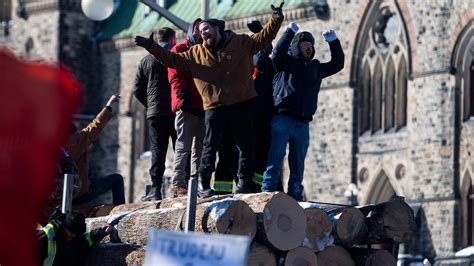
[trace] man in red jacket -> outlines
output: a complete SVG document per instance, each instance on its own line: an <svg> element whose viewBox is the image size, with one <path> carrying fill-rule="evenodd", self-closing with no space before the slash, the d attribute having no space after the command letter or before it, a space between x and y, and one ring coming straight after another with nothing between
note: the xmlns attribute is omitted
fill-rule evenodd
<svg viewBox="0 0 474 266"><path fill-rule="evenodd" d="M180 71L172 68L168 68L168 78L171 85L172 107L172 111L176 114L175 121L175 126L177 137L175 146L174 163L174 174L172 180L172 186L170 190L171 197L186 196L187 192L187 188L186 179L187 169L190 169L190 178L197 178L203 144L203 140L205 131L204 116L204 112L201 97L194 83L192 75L189 71ZM190 26L187 33L187 37L184 42L176 45L170 51L174 53L179 53L187 51L190 47L203 42L199 30L199 25L202 20L198 18ZM189 158L192 164L188 168Z"/></svg>

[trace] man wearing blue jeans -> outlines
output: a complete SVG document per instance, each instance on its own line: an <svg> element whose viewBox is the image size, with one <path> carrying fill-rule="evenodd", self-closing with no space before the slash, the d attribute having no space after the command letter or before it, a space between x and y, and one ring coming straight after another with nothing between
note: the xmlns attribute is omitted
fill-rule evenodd
<svg viewBox="0 0 474 266"><path fill-rule="evenodd" d="M287 144L289 144L289 154L288 158L290 170L290 174L287 194L299 201L303 200L303 187L302 183L304 170L304 162L309 144L309 124L317 108L317 101L322 79L338 72L344 68L344 55L340 43L333 30L325 30L322 35L329 44L331 53L331 62L321 63L313 58L315 53L314 46L314 38L310 32L301 32L297 34L298 26L292 22L277 43L272 60L276 73L273 82L273 96L277 114L272 118L271 143L266 170L263 177L262 191L267 192L277 191L281 168L285 154ZM291 46L291 54L287 53Z"/></svg>

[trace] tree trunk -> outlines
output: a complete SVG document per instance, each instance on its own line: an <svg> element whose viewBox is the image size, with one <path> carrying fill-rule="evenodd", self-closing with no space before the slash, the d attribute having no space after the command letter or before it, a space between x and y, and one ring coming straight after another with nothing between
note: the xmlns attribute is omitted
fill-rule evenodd
<svg viewBox="0 0 474 266"><path fill-rule="evenodd" d="M277 265L277 258L275 254L271 249L264 245L258 243L254 241L251 245L248 258L248 266L273 266Z"/></svg>
<svg viewBox="0 0 474 266"><path fill-rule="evenodd" d="M354 266L355 264L350 255L343 247L337 246L330 246L332 247L328 247L318 254L317 257L318 265L324 266L328 265L335 266Z"/></svg>
<svg viewBox="0 0 474 266"><path fill-rule="evenodd" d="M158 202L157 208L162 208L160 209L167 208L186 207L187 203L187 197L182 196L184 197L171 198L167 198L162 200ZM205 198L197 198L197 204L200 204L214 201L232 197L232 194L229 194L225 195L216 195L211 197Z"/></svg>
<svg viewBox="0 0 474 266"><path fill-rule="evenodd" d="M145 250L143 246L133 245L121 243L116 244L112 243L107 243L105 244L100 244L93 247L89 256L88 263L87 265L94 266L127 266L138 265L143 265L144 260Z"/></svg>
<svg viewBox="0 0 474 266"><path fill-rule="evenodd" d="M176 228L180 229L181 222L185 214L185 208L175 208L173 209L145 209L134 212L122 218L117 225L118 236L121 241L126 243L142 245L146 245L148 237L148 232L150 228L157 228L167 230L175 230ZM87 218L88 229L91 230L103 226L107 224L107 220L110 216L88 219ZM107 242L107 239L103 240Z"/></svg>
<svg viewBox="0 0 474 266"><path fill-rule="evenodd" d="M396 266L398 261L393 257L391 253L385 250L378 249L358 248L350 248L349 252L354 261L356 266Z"/></svg>
<svg viewBox="0 0 474 266"><path fill-rule="evenodd" d="M331 212L334 216L335 221L334 230L335 242L341 245L350 247L354 245L358 244L366 237L367 233L367 226L365 222L365 218L361 211L355 208L351 207L345 207L332 210Z"/></svg>
<svg viewBox="0 0 474 266"><path fill-rule="evenodd" d="M110 214L111 210L115 208L115 205L108 204L104 205L80 204L82 205L74 205L72 209L79 212L83 213L86 217L91 218L97 217L106 216Z"/></svg>
<svg viewBox="0 0 474 266"><path fill-rule="evenodd" d="M196 214L196 223L195 228L197 232L219 233L224 234L242 235L249 236L252 241L256 233L257 227L256 215L248 205L248 204L241 200L237 200L230 198L197 205ZM183 222L183 228L184 226L184 220Z"/></svg>
<svg viewBox="0 0 474 266"><path fill-rule="evenodd" d="M257 213L257 231L256 240L263 244L267 245L273 249L283 251L294 249L302 244L305 236L306 222L304 211L294 199L281 192L273 192L269 193L243 194L235 194L234 198L245 201L254 212Z"/></svg>
<svg viewBox="0 0 474 266"><path fill-rule="evenodd" d="M306 235L302 246L308 247L314 251L320 252L327 246L331 246L334 242L334 238L331 234L333 229L333 223L328 217L326 211L322 209L319 205L312 203L303 202L299 202L299 204L304 210L305 214L307 223L306 230Z"/></svg>
<svg viewBox="0 0 474 266"><path fill-rule="evenodd" d="M405 243L411 240L416 228L415 219L413 211L403 200L393 200L388 202L372 205L363 206L359 208L365 216L369 232L365 243L382 243L388 241L392 241L396 243Z"/></svg>
<svg viewBox="0 0 474 266"><path fill-rule="evenodd" d="M110 215L115 215L129 211L133 211L139 209L157 209L157 204L159 204L155 201L156 202L142 202L126 204L119 205L115 207L111 210Z"/></svg>
<svg viewBox="0 0 474 266"><path fill-rule="evenodd" d="M285 261L285 266L314 266L321 265L317 263L317 257L315 253L310 249L305 247L298 247L296 248L291 250L286 254Z"/></svg>

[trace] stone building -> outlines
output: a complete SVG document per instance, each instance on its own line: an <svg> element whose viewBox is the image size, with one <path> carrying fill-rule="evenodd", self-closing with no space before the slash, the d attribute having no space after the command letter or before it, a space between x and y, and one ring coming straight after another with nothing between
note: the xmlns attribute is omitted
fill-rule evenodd
<svg viewBox="0 0 474 266"><path fill-rule="evenodd" d="M418 227L417 238L400 249L402 262L425 257L439 265L469 265L453 257L456 251L474 244L473 184L474 174L473 148L474 144L474 7L473 1L451 0L422 1L402 0L294 0L286 2L284 28L291 21L297 22L302 30L311 31L316 37L316 57L323 62L329 60L329 50L319 33L327 28L335 28L345 53L345 67L342 72L323 81L317 112L311 126L311 141L305 168L305 193L308 200L344 204L351 203L365 204L385 201L402 195L415 211ZM133 97L132 89L137 63L145 54L144 50L133 45L133 35L145 35L156 28L173 25L142 4L131 0L123 1L113 16L104 22L91 22L81 14L78 0L3 0L0 6L0 42L22 57L62 62L71 68L83 84L86 94L82 114L91 115L96 113L112 93L119 92L123 97L119 110L93 149L92 174L98 177L115 170L125 176L127 201L136 201L144 192L144 185L149 182L148 171L149 166L148 143L143 108ZM270 5L279 2L267 0L210 0L210 16L225 19L227 28L239 33L249 33L245 23L255 19L266 22L270 15ZM167 0L158 2L185 21L190 21L199 16L200 0ZM351 191L358 196L350 199ZM183 38L184 34L179 32L178 37Z"/></svg>

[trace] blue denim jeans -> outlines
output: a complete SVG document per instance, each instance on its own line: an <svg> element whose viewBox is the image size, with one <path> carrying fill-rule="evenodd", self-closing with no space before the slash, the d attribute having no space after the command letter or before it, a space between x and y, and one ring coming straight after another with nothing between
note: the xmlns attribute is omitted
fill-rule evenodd
<svg viewBox="0 0 474 266"><path fill-rule="evenodd" d="M94 178L90 179L90 183L88 192L84 195L74 200L74 204L87 203L91 201L101 194L106 192L110 190L112 191L113 203L115 205L119 205L125 203L124 183L123 178L120 174L113 174L100 178Z"/></svg>
<svg viewBox="0 0 474 266"><path fill-rule="evenodd" d="M300 202L303 198L303 187L302 182L304 170L304 163L309 143L309 122L301 121L285 115L275 115L272 120L272 139L267 162L267 168L263 175L262 192L272 192L277 190L281 170L286 151L287 144L289 144L289 154L288 159L290 171L287 194Z"/></svg>

